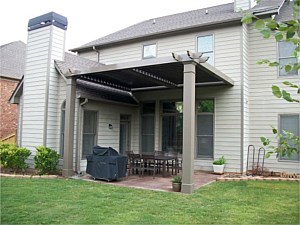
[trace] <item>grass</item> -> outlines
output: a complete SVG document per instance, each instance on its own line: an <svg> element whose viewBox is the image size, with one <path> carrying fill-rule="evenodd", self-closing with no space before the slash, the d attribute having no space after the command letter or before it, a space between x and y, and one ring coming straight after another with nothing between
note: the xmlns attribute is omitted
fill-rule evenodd
<svg viewBox="0 0 300 225"><path fill-rule="evenodd" d="M77 180L57 179L1 178L1 219L0 224L299 224L300 207L299 202L299 182L246 181L242 182L217 182L199 189L191 195L133 189Z"/></svg>

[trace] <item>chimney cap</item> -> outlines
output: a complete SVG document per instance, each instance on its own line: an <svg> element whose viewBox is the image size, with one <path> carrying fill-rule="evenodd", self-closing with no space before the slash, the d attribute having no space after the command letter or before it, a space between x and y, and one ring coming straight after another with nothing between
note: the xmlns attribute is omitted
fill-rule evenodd
<svg viewBox="0 0 300 225"><path fill-rule="evenodd" d="M60 28L64 30L67 30L67 27L68 23L67 18L58 14L54 12L51 12L46 14L30 19L28 23L28 31L30 31L41 28L46 26L53 25Z"/></svg>

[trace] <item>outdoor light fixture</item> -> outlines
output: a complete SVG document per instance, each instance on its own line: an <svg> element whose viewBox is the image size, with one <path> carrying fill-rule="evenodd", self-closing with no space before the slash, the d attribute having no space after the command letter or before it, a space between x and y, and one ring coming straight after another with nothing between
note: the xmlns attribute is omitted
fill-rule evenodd
<svg viewBox="0 0 300 225"><path fill-rule="evenodd" d="M113 129L113 125L111 124L108 125L109 129Z"/></svg>

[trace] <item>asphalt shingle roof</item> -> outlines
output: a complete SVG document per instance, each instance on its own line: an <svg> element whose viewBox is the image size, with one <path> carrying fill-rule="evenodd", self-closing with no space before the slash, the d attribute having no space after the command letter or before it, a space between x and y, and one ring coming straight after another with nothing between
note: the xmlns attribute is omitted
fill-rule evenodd
<svg viewBox="0 0 300 225"><path fill-rule="evenodd" d="M103 64L85 58L72 54L66 52L64 61L56 60L54 60L57 67L62 73L64 73L70 69L74 69L79 70L82 72L84 72L88 71L92 68L95 67L97 68Z"/></svg>
<svg viewBox="0 0 300 225"><path fill-rule="evenodd" d="M234 12L234 3L225 4L191 11L161 17L144 21L128 27L124 29L87 43L77 48L72 49L72 51L76 51L85 49L89 48L93 46L101 46L110 44L120 42L162 34L177 31L215 24L225 23L231 21L239 21L242 17L242 12ZM252 12L267 12L271 10L278 9L282 4L285 0L262 0L260 4L253 7Z"/></svg>
<svg viewBox="0 0 300 225"><path fill-rule="evenodd" d="M25 64L26 52L26 44L21 41L16 41L0 46L0 76L1 76L14 79L21 79L24 73Z"/></svg>

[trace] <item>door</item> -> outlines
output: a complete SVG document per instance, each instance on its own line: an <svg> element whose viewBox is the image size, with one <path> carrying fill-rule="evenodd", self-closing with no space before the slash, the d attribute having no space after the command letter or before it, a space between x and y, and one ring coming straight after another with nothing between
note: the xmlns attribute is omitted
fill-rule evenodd
<svg viewBox="0 0 300 225"><path fill-rule="evenodd" d="M119 144L119 153L125 155L127 151L130 151L130 124L130 116L126 115L121 115L120 118L120 127Z"/></svg>

